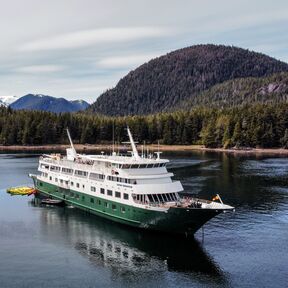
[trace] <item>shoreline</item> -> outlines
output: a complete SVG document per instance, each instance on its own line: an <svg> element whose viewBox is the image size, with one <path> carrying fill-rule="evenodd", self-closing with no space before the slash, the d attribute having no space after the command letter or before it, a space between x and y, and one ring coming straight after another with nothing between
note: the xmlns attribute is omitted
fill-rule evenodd
<svg viewBox="0 0 288 288"><path fill-rule="evenodd" d="M278 148L257 148L235 149L213 148L206 148L202 145L161 145L153 144L151 145L146 145L145 148L150 150L154 152L159 150L162 151L187 152L191 151L214 152L220 153L239 154L259 154L282 155L288 155L288 149ZM17 152L42 152L49 151L62 152L66 149L70 147L70 145L62 144L58 144L54 145L31 145L27 146L17 145L6 146L0 145L0 152L10 152L12 151ZM104 144L95 145L89 144L84 145L82 144L74 144L75 149L82 152L103 151L112 150L112 145ZM119 146L115 145L115 151L122 150L126 150L125 146Z"/></svg>

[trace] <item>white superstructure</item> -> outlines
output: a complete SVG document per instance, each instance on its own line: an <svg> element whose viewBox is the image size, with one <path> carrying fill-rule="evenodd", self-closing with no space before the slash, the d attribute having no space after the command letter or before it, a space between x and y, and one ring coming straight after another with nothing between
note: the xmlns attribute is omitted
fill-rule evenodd
<svg viewBox="0 0 288 288"><path fill-rule="evenodd" d="M40 158L38 170L42 173L38 177L38 179L64 189L67 189L108 200L132 206L161 210L166 209L180 201L179 192L183 191L182 183L172 180L173 173L167 172L166 165L170 160L160 159L160 153L156 152L154 155L139 155L129 128L127 128L131 146L132 147L131 156L124 156L118 155L114 152L110 155L83 155L77 154L70 136L68 132L71 148L67 149L67 157L62 157L59 155L45 155Z"/></svg>

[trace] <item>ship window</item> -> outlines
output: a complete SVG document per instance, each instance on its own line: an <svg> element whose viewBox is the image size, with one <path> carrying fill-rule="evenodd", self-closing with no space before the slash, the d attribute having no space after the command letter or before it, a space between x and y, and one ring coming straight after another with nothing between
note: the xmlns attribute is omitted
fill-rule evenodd
<svg viewBox="0 0 288 288"><path fill-rule="evenodd" d="M105 194L105 189L104 188L100 188L100 192L101 194Z"/></svg>
<svg viewBox="0 0 288 288"><path fill-rule="evenodd" d="M153 164L149 164L148 163L147 168L153 168Z"/></svg>
<svg viewBox="0 0 288 288"><path fill-rule="evenodd" d="M151 194L146 195L148 196L149 202L154 202L152 197Z"/></svg>
<svg viewBox="0 0 288 288"><path fill-rule="evenodd" d="M129 195L126 193L124 193L123 196L124 199L127 200L129 199Z"/></svg>
<svg viewBox="0 0 288 288"><path fill-rule="evenodd" d="M173 201L173 199L171 197L171 193L170 193L166 194L166 195L168 199L168 201Z"/></svg>
<svg viewBox="0 0 288 288"><path fill-rule="evenodd" d="M77 175L79 177L87 177L88 173L88 172L80 170L75 170L75 175Z"/></svg>
<svg viewBox="0 0 288 288"><path fill-rule="evenodd" d="M56 166L51 166L50 169L52 171L60 171L60 167Z"/></svg>
<svg viewBox="0 0 288 288"><path fill-rule="evenodd" d="M41 164L40 168L45 169L49 169L49 165L43 164Z"/></svg>
<svg viewBox="0 0 288 288"><path fill-rule="evenodd" d="M84 190L85 186L85 185L83 184L82 186Z"/></svg>
<svg viewBox="0 0 288 288"><path fill-rule="evenodd" d="M60 181L61 185L63 182L63 180L61 178Z"/></svg>
<svg viewBox="0 0 288 288"><path fill-rule="evenodd" d="M85 201L85 196L82 196L82 201Z"/></svg>
<svg viewBox="0 0 288 288"><path fill-rule="evenodd" d="M121 212L124 213L125 213L125 209L126 211L125 207L121 207Z"/></svg>
<svg viewBox="0 0 288 288"><path fill-rule="evenodd" d="M50 175L49 179L52 180L52 177Z"/></svg>
<svg viewBox="0 0 288 288"><path fill-rule="evenodd" d="M55 182L58 182L58 178L55 178Z"/></svg>
<svg viewBox="0 0 288 288"><path fill-rule="evenodd" d="M90 202L93 203L94 203L94 199L92 198L90 198Z"/></svg>
<svg viewBox="0 0 288 288"><path fill-rule="evenodd" d="M104 180L105 176L102 174L94 173L90 173L89 179L90 178L92 180L100 181Z"/></svg>
<svg viewBox="0 0 288 288"><path fill-rule="evenodd" d="M76 199L79 199L81 197L77 194L75 194Z"/></svg>
<svg viewBox="0 0 288 288"><path fill-rule="evenodd" d="M112 209L115 210L116 210L116 205L114 204L112 204Z"/></svg>
<svg viewBox="0 0 288 288"><path fill-rule="evenodd" d="M162 196L165 202L169 201L166 195L167 194L162 194Z"/></svg>
<svg viewBox="0 0 288 288"><path fill-rule="evenodd" d="M157 202L161 202L160 197L160 195L158 194L154 194L155 199L157 199L156 203Z"/></svg>
<svg viewBox="0 0 288 288"><path fill-rule="evenodd" d="M112 190L107 190L107 194L108 196L112 196L113 194Z"/></svg>
<svg viewBox="0 0 288 288"><path fill-rule="evenodd" d="M98 201L98 205L101 205L101 201L99 199Z"/></svg>
<svg viewBox="0 0 288 288"><path fill-rule="evenodd" d="M41 182L38 184L41 186L43 186L43 183Z"/></svg>
<svg viewBox="0 0 288 288"><path fill-rule="evenodd" d="M70 182L70 185L73 186L74 184L74 182Z"/></svg>
<svg viewBox="0 0 288 288"><path fill-rule="evenodd" d="M91 190L92 192L96 192L96 188L92 186L91 185Z"/></svg>
<svg viewBox="0 0 288 288"><path fill-rule="evenodd" d="M106 202L105 201L104 206L107 208L109 208L109 204Z"/></svg>
<svg viewBox="0 0 288 288"><path fill-rule="evenodd" d="M72 192L70 192L70 197L74 197L74 193Z"/></svg>
<svg viewBox="0 0 288 288"><path fill-rule="evenodd" d="M121 193L117 191L115 193L115 197L120 198L121 198Z"/></svg>
<svg viewBox="0 0 288 288"><path fill-rule="evenodd" d="M80 187L79 183L76 183L76 187L79 188Z"/></svg>
<svg viewBox="0 0 288 288"><path fill-rule="evenodd" d="M69 174L73 174L73 170L68 168L64 168L63 166L62 171L62 173Z"/></svg>

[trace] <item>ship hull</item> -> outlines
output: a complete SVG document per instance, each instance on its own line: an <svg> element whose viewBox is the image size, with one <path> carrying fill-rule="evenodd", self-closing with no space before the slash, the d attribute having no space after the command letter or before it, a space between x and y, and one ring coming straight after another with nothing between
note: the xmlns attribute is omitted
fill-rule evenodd
<svg viewBox="0 0 288 288"><path fill-rule="evenodd" d="M93 214L110 220L116 222L134 227L167 233L191 236L209 220L222 212L222 210L195 208L172 207L165 211L159 211L131 206L101 198L96 196L93 196L76 191L64 188L33 178L35 187L38 192L39 193L49 197L49 198L62 200L67 204L78 208Z"/></svg>

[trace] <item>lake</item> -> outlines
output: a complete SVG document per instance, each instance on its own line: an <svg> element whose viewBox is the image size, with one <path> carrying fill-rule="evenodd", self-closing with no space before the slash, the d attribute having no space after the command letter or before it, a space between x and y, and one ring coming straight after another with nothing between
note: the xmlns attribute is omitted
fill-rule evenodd
<svg viewBox="0 0 288 288"><path fill-rule="evenodd" d="M164 153L163 157L171 160L169 168L183 184L186 192L209 200L218 192L225 203L236 207L236 211L219 215L204 226L204 231L198 231L193 239L175 238L170 236L140 231L113 223L70 207L43 207L33 200L33 196L11 196L5 192L7 187L32 183L28 177L28 173L36 173L39 155L27 154L0 154L0 287L116 287L287 287L288 275L288 158L256 156L236 156L218 153L190 152L192 153Z"/></svg>

